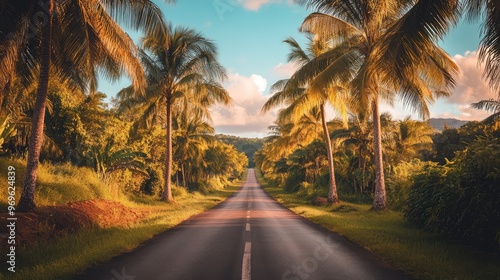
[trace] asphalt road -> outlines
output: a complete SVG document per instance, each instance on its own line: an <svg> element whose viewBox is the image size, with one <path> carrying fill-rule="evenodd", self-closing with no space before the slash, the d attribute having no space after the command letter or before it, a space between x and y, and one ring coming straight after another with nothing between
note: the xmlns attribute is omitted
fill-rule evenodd
<svg viewBox="0 0 500 280"><path fill-rule="evenodd" d="M151 280L155 279L190 280L230 280L234 279L251 280L260 280L275 279L279 280L326 279L413 279L400 271L388 267L369 252L341 237L326 230L287 210L265 193L256 180L254 170L250 169L245 183L236 193L215 208L194 217L144 243L134 251L118 256L107 262L90 269L75 279L118 280Z"/></svg>

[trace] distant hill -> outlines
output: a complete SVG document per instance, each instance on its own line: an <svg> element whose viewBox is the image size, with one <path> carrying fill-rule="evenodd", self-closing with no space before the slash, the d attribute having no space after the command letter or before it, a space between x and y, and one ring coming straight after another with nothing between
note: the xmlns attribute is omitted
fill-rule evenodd
<svg viewBox="0 0 500 280"><path fill-rule="evenodd" d="M264 139L260 138L244 138L230 135L218 134L214 137L219 140L225 143L233 145L239 152L243 152L248 157L249 163L249 168L255 167L255 163L253 159L254 153L262 147L264 143Z"/></svg>
<svg viewBox="0 0 500 280"><path fill-rule="evenodd" d="M430 125L435 129L441 131L443 131L445 126L451 128L459 128L469 122L451 118L431 118L430 121Z"/></svg>

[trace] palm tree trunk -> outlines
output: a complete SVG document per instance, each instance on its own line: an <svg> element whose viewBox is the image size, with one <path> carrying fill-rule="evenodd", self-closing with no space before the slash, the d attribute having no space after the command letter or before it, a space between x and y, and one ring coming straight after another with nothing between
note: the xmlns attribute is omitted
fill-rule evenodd
<svg viewBox="0 0 500 280"><path fill-rule="evenodd" d="M375 164L375 171L376 175L375 184L375 192L372 207L373 210L384 210L386 207L386 195L384 174L383 165L383 159L381 137L381 129L378 99L376 96L372 102L372 109L374 129L374 142Z"/></svg>
<svg viewBox="0 0 500 280"><path fill-rule="evenodd" d="M184 163L182 163L181 166L182 178L182 182L183 182L182 186L187 188L186 180L186 176Z"/></svg>
<svg viewBox="0 0 500 280"><path fill-rule="evenodd" d="M40 73L36 99L32 119L32 129L28 147L28 154L27 167L24 180L23 189L17 210L21 212L29 212L34 211L36 207L34 197L36 187L37 175L40 154L43 141L44 122L50 70L51 54L52 24L52 17L54 8L54 4L53 0L49 0L49 8L47 16L47 20L42 28L42 35L41 44L42 48L41 52Z"/></svg>
<svg viewBox="0 0 500 280"><path fill-rule="evenodd" d="M339 200L337 192L337 188L335 178L334 167L333 156L331 146L331 142L329 133L326 121L326 115L324 105L323 103L321 106L321 118L324 135L325 144L326 146L327 154L329 169L329 188L328 199L327 197L328 202L332 204L339 203Z"/></svg>
<svg viewBox="0 0 500 280"><path fill-rule="evenodd" d="M171 98L172 97L168 96L167 101L167 121L166 119L167 125L167 148L166 157L165 176L164 174L165 181L165 185L163 194L163 198L168 202L172 202L173 201L171 185L172 160L172 114L171 110L172 110Z"/></svg>

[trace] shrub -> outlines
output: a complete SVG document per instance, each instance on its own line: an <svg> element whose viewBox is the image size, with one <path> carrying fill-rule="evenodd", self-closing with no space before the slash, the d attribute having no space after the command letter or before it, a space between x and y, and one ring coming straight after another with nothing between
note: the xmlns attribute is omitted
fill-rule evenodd
<svg viewBox="0 0 500 280"><path fill-rule="evenodd" d="M493 137L479 137L463 151L457 153L455 161L444 166L427 166L420 174L415 177L408 196L408 206L405 212L406 219L415 225L430 231L445 232L454 237L475 245L487 247L499 248L500 240L500 169L500 139Z"/></svg>
<svg viewBox="0 0 500 280"><path fill-rule="evenodd" d="M199 182L198 187L198 191L202 193L203 194L208 194L225 188L229 183L226 179L222 177L216 176L217 177L212 177L207 180L208 181Z"/></svg>
<svg viewBox="0 0 500 280"><path fill-rule="evenodd" d="M409 190L413 182L415 175L421 173L426 166L428 167L431 165L437 165L427 162L423 162L418 159L414 159L409 162L403 162L395 166L390 174L388 174L386 182L387 200L388 207L394 210L398 210L399 211L404 210L407 204Z"/></svg>
<svg viewBox="0 0 500 280"><path fill-rule="evenodd" d="M144 180L140 187L140 191L145 194L153 196L159 196L162 190L164 183L164 178L162 169L158 166L157 166L152 165L147 167L146 171L148 172L149 176L150 177L145 180Z"/></svg>
<svg viewBox="0 0 500 280"><path fill-rule="evenodd" d="M314 191L316 195L322 197L326 197L328 196L329 188L329 174L327 173L325 173L320 176L317 179L314 183L313 185Z"/></svg>
<svg viewBox="0 0 500 280"><path fill-rule="evenodd" d="M187 196L189 193L185 187L176 186L172 186L172 195L174 198L174 199L182 197Z"/></svg>
<svg viewBox="0 0 500 280"><path fill-rule="evenodd" d="M407 203L407 207L405 210L405 218L411 223L428 230L432 230L432 227L429 225L433 215L433 208L436 207L439 202L441 193L446 179L445 176L447 168L445 167L434 164L429 164L423 168L422 172L416 175L413 179L413 183L409 191Z"/></svg>
<svg viewBox="0 0 500 280"><path fill-rule="evenodd" d="M283 187L286 192L293 193L297 192L299 190L301 183L305 181L304 175L299 173L299 171L298 173L293 172L289 174L286 179Z"/></svg>

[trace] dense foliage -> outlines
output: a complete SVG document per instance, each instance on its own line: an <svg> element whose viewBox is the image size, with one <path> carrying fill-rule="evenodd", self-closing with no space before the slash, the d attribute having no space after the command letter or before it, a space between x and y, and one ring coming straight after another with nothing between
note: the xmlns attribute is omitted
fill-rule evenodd
<svg viewBox="0 0 500 280"><path fill-rule="evenodd" d="M117 99L113 100L113 107L106 104L106 94L98 92L88 96L78 91L72 90L60 83L50 82L48 98L50 106L45 119L45 141L42 147L41 159L45 162L55 164L66 163L78 166L88 166L96 172L97 177L110 186L119 186L120 192L130 195L144 194L159 197L163 190L164 182L164 162L166 150L165 133L158 124L150 127L139 127L140 115L118 110L121 101ZM226 186L228 182L240 178L248 164L247 157L233 146L216 139L213 128L206 122L187 111L177 110L175 114L173 143L174 163L174 171L171 180L177 185L192 191L202 190L206 192ZM1 135L3 155L13 158L22 158L26 156L27 140L30 132L27 120L31 112L31 107L20 104L16 106L8 102L3 104L2 111L11 111L12 117L2 117ZM245 142L235 137L234 142Z"/></svg>
<svg viewBox="0 0 500 280"><path fill-rule="evenodd" d="M414 176L414 180L408 196L405 216L411 223L431 231L444 232L469 243L482 245L491 248L497 248L500 243L500 169L500 139L497 131L497 136L490 135L486 136L479 136L474 140L462 151L458 151L452 161L443 166L434 164L429 164Z"/></svg>
<svg viewBox="0 0 500 280"><path fill-rule="evenodd" d="M247 156L248 160L248 168L255 168L254 156L255 152L262 148L264 141L262 138L244 138L230 135L216 134L216 139L227 144L233 145L238 151L243 152Z"/></svg>

